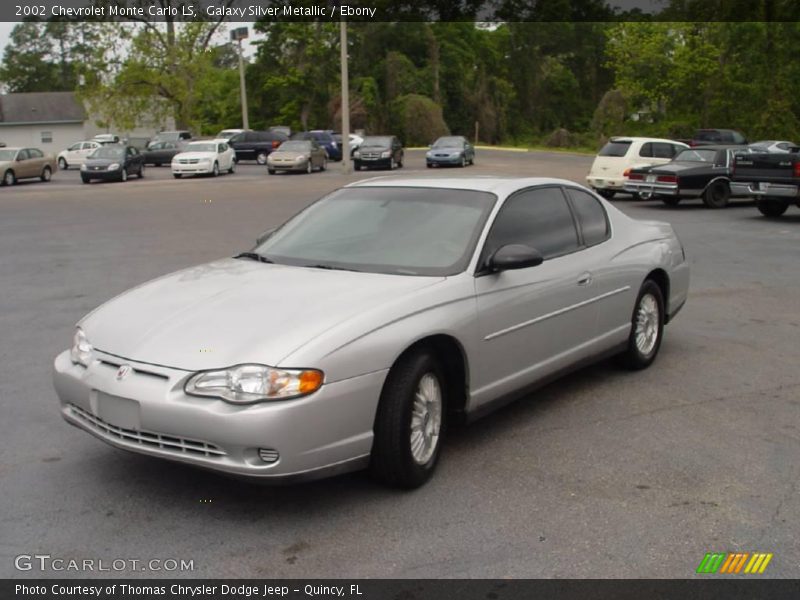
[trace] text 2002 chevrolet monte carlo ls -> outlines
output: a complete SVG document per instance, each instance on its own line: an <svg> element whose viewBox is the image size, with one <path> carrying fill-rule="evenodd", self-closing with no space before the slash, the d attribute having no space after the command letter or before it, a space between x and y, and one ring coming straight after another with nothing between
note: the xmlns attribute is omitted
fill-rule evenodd
<svg viewBox="0 0 800 600"><path fill-rule="evenodd" d="M54 379L64 419L117 447L228 473L270 480L296 480L367 467L383 482L407 488L423 484L434 471L447 421L457 415L474 418L550 378L601 356L616 354L631 368L647 368L659 351L664 326L687 301L689 269L681 243L668 223L634 221L583 187L567 181L537 178L374 179L339 189L300 212L247 253L170 274L123 293L79 321L72 348L56 357Z"/></svg>

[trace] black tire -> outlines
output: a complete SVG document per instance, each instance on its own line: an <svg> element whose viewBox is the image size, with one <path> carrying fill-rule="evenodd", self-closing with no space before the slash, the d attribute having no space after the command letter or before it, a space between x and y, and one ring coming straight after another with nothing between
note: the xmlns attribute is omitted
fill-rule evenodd
<svg viewBox="0 0 800 600"><path fill-rule="evenodd" d="M418 487L425 483L433 474L441 452L441 444L445 429L448 392L443 370L434 355L425 348L405 354L390 370L382 391L374 425L374 438L370 466L371 476L388 485L409 489ZM415 460L411 446L411 424L416 392L420 383L428 375L438 381L441 398L441 417L438 435L435 440L430 458L422 464ZM426 418L423 427L429 424Z"/></svg>
<svg viewBox="0 0 800 600"><path fill-rule="evenodd" d="M62 157L61 156L58 160L58 168L61 170L67 170L69 166L66 160Z"/></svg>
<svg viewBox="0 0 800 600"><path fill-rule="evenodd" d="M319 169L321 172L326 171L327 167L327 157L324 157Z"/></svg>
<svg viewBox="0 0 800 600"><path fill-rule="evenodd" d="M681 199L680 197L666 196L662 196L661 199L664 204L671 207L675 207L679 205Z"/></svg>
<svg viewBox="0 0 800 600"><path fill-rule="evenodd" d="M123 167L120 174L120 181L125 182L128 180L128 174L127 167Z"/></svg>
<svg viewBox="0 0 800 600"><path fill-rule="evenodd" d="M716 181L707 187L703 194L703 201L707 207L716 209L727 207L730 197L730 189L729 184L725 181Z"/></svg>
<svg viewBox="0 0 800 600"><path fill-rule="evenodd" d="M616 193L614 190L602 189L597 189L596 192L602 197L608 200L610 200L614 197Z"/></svg>
<svg viewBox="0 0 800 600"><path fill-rule="evenodd" d="M161 167L162 163L158 162L157 162L153 164L155 165L153 166L157 167Z"/></svg>
<svg viewBox="0 0 800 600"><path fill-rule="evenodd" d="M176 179L180 179L182 176L182 174L174 173L173 172L173 177Z"/></svg>
<svg viewBox="0 0 800 600"><path fill-rule="evenodd" d="M268 168L267 170L269 175L274 175L276 174L276 170L271 168Z"/></svg>
<svg viewBox="0 0 800 600"><path fill-rule="evenodd" d="M141 164L138 174L138 178L141 179L144 177L145 167L144 163Z"/></svg>
<svg viewBox="0 0 800 600"><path fill-rule="evenodd" d="M219 175L219 166L218 162L214 162L212 169L212 174L211 172L212 177L218 177Z"/></svg>
<svg viewBox="0 0 800 600"><path fill-rule="evenodd" d="M767 199L757 201L757 207L761 214L770 218L777 218L783 215L786 211L788 209L789 203L778 199L767 198Z"/></svg>
<svg viewBox="0 0 800 600"><path fill-rule="evenodd" d="M637 370L646 368L652 364L658 353L662 341L665 316L664 301L662 291L658 284L648 278L642 285L635 303L631 321L631 329L626 350L621 353L618 357L620 364L628 369ZM644 298L652 298L657 308L658 322L656 327L654 344L645 353L637 342L637 335L641 330L637 325L643 310ZM647 319L642 313L641 318Z"/></svg>
<svg viewBox="0 0 800 600"><path fill-rule="evenodd" d="M391 158L390 156L389 169L390 170L394 170L397 168L397 164L393 156Z"/></svg>
<svg viewBox="0 0 800 600"><path fill-rule="evenodd" d="M430 163L428 163L426 164L427 168L433 168L433 165Z"/></svg>
<svg viewBox="0 0 800 600"><path fill-rule="evenodd" d="M233 160L232 160L229 168L227 172L229 173L227 174L234 174L236 169L236 162Z"/></svg>
<svg viewBox="0 0 800 600"><path fill-rule="evenodd" d="M461 157L461 161L459 166L464 169L467 165L467 160L465 155L462 155Z"/></svg>
<svg viewBox="0 0 800 600"><path fill-rule="evenodd" d="M313 171L313 162L311 158L310 157L307 163L306 172L307 174L311 174Z"/></svg>
<svg viewBox="0 0 800 600"><path fill-rule="evenodd" d="M256 162L260 165L265 165L267 161L267 157L268 157L267 153L263 151L261 151L257 153L255 158Z"/></svg>
<svg viewBox="0 0 800 600"><path fill-rule="evenodd" d="M2 182L2 185L7 186L15 185L17 183L17 179L13 170L9 169L4 174Z"/></svg>
<svg viewBox="0 0 800 600"><path fill-rule="evenodd" d="M90 179L90 178L81 176L83 177L81 177L83 183L85 184L89 184L91 180Z"/></svg>
<svg viewBox="0 0 800 600"><path fill-rule="evenodd" d="M398 162L398 168L403 168L404 166L404 155L405 154L401 153L400 158Z"/></svg>
<svg viewBox="0 0 800 600"><path fill-rule="evenodd" d="M42 182L48 182L50 181L52 176L52 172L51 167L47 166L45 166L42 171L40 178Z"/></svg>
<svg viewBox="0 0 800 600"><path fill-rule="evenodd" d="M357 161L354 163L354 167L355 171L360 171L362 168L362 166L360 162Z"/></svg>

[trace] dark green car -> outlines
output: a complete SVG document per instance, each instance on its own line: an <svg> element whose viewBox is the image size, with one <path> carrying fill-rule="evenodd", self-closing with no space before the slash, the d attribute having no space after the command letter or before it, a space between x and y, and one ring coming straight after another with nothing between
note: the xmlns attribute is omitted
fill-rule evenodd
<svg viewBox="0 0 800 600"><path fill-rule="evenodd" d="M437 166L458 166L463 167L474 164L475 152L474 147L464 136L444 136L439 138L431 145L429 150L426 155L426 162L428 169Z"/></svg>

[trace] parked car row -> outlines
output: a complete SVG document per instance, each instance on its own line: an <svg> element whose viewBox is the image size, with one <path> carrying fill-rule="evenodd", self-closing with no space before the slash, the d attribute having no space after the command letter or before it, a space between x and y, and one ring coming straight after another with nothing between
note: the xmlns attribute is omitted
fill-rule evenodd
<svg viewBox="0 0 800 600"><path fill-rule="evenodd" d="M699 198L710 208L723 208L734 198L755 198L760 211L767 216L780 216L794 200L800 207L800 168L797 156L798 146L792 142L781 140L766 140L750 143L738 131L721 129L702 129L690 140L683 141L638 137L613 137L598 153L586 178L589 186L609 200L618 192L627 192L640 200L658 199L669 206L676 206L683 200ZM712 140L722 140L726 143L712 144Z"/></svg>

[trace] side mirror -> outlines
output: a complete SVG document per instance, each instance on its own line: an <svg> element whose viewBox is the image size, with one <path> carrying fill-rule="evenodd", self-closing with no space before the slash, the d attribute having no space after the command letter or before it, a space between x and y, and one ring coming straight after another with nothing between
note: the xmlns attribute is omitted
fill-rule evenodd
<svg viewBox="0 0 800 600"><path fill-rule="evenodd" d="M259 235L256 242L256 246L259 246L271 236L277 228L272 228L265 231Z"/></svg>
<svg viewBox="0 0 800 600"><path fill-rule="evenodd" d="M496 250L487 262L487 266L494 272L527 268L542 264L544 258L538 250L529 246L520 244L511 244L503 246Z"/></svg>

